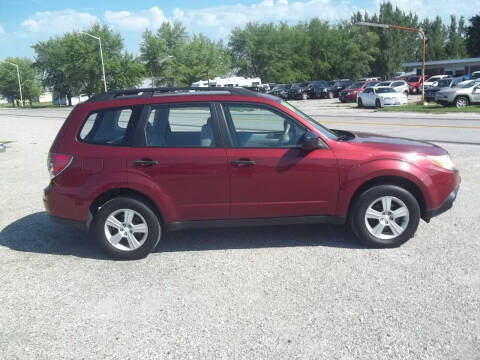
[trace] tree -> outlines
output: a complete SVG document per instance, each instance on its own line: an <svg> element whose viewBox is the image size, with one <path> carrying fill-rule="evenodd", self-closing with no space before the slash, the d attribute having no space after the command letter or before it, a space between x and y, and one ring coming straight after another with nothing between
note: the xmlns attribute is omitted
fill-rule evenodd
<svg viewBox="0 0 480 360"><path fill-rule="evenodd" d="M466 29L466 44L468 52L471 57L480 57L480 14L470 18L470 25Z"/></svg>
<svg viewBox="0 0 480 360"><path fill-rule="evenodd" d="M457 27L457 23L455 15L450 15L450 25L448 31L448 38L445 49L446 51L446 56L449 58L463 58L467 56L466 42L464 37L465 29L465 22L463 17L461 17Z"/></svg>
<svg viewBox="0 0 480 360"><path fill-rule="evenodd" d="M177 65L175 70L177 74L176 81L179 85L189 86L194 82L207 77L207 75L212 78L216 76L229 74L230 68L230 58L227 51L224 46L222 41L214 42L203 35L199 34L194 36L180 48L175 59Z"/></svg>
<svg viewBox="0 0 480 360"><path fill-rule="evenodd" d="M17 57L7 57L4 62L0 63L0 94L4 97L12 97L14 106L15 104L15 99L19 105L20 101L20 93L17 74L16 67L8 63L13 63L18 65L22 90L22 94L24 102L27 100L31 103L36 100L37 100L41 92L41 88L37 78L37 74L30 59Z"/></svg>
<svg viewBox="0 0 480 360"><path fill-rule="evenodd" d="M82 94L89 96L104 90L98 41L83 34L74 32L65 34L61 37L52 38L45 42L40 42L32 46L36 54L35 65L41 73L43 85L62 95L66 95L70 106L72 97ZM108 27L96 24L85 30L85 32L101 38L104 60L107 86L111 89L117 88L134 87L140 83L144 74L143 66L137 58L124 51L123 40L119 34L111 31Z"/></svg>
<svg viewBox="0 0 480 360"><path fill-rule="evenodd" d="M167 84L174 85L176 76L176 70L179 65L178 59L180 50L186 43L188 39L186 29L182 24L178 23L171 24L165 21L155 33L150 30L146 30L142 35L143 40L140 47L141 59L145 65L146 73L154 79L157 86ZM167 56L171 56L171 59L164 61Z"/></svg>
<svg viewBox="0 0 480 360"><path fill-rule="evenodd" d="M421 27L425 33L426 39L426 61L444 59L447 57L445 46L447 39L447 31L445 26L441 18L438 15L432 22L427 18L423 20Z"/></svg>

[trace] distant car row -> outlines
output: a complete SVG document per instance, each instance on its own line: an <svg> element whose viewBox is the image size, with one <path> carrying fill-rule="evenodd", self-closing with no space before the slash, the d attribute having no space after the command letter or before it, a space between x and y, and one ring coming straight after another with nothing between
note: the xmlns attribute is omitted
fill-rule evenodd
<svg viewBox="0 0 480 360"><path fill-rule="evenodd" d="M329 81L320 80L290 84L275 84L267 93L286 99L303 99L301 100L324 98L331 98L338 97L340 91L351 85L353 81L349 79L340 79Z"/></svg>

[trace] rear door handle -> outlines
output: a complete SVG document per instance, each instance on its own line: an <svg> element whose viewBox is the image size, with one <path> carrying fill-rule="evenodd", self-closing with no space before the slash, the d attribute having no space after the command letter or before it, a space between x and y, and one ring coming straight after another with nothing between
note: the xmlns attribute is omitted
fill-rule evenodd
<svg viewBox="0 0 480 360"><path fill-rule="evenodd" d="M238 159L240 160L235 160L231 161L232 166L241 167L252 166L256 164L256 162L252 160L246 159Z"/></svg>
<svg viewBox="0 0 480 360"><path fill-rule="evenodd" d="M158 161L150 159L142 159L134 161L134 165L136 166L143 167L147 167L155 165L158 165Z"/></svg>

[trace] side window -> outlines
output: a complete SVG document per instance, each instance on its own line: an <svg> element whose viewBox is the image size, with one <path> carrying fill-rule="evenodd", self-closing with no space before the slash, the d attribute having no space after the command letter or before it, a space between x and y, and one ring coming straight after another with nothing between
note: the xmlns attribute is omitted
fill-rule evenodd
<svg viewBox="0 0 480 360"><path fill-rule="evenodd" d="M156 147L215 147L215 140L213 124L210 106L206 104L189 106L177 105L161 105L153 106L150 113L146 124L145 131L147 146Z"/></svg>
<svg viewBox="0 0 480 360"><path fill-rule="evenodd" d="M369 87L370 88L365 88L363 92L367 94L373 93L373 89Z"/></svg>
<svg viewBox="0 0 480 360"><path fill-rule="evenodd" d="M306 131L301 125L287 116L283 116L263 106L247 104L235 104L223 104L224 111L235 146L239 147L262 148L278 148L295 147L299 146L302 137Z"/></svg>
<svg viewBox="0 0 480 360"><path fill-rule="evenodd" d="M403 82L394 82L392 85L392 87L398 87L403 85Z"/></svg>
<svg viewBox="0 0 480 360"><path fill-rule="evenodd" d="M81 129L79 135L80 140L88 143L99 144L119 145L124 142L127 128L132 116L133 112L131 108L126 108L124 109L110 109L92 113L88 116Z"/></svg>

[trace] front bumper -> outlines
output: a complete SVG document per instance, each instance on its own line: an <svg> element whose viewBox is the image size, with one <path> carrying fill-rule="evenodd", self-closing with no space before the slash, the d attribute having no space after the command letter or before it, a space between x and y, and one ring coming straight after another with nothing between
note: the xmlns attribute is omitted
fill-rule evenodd
<svg viewBox="0 0 480 360"><path fill-rule="evenodd" d="M425 221L429 222L431 218L432 218L441 214L445 212L451 208L457 196L459 190L459 186L457 186L449 195L439 207L432 209L427 210L427 215Z"/></svg>

